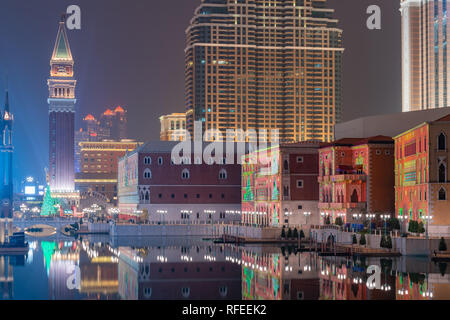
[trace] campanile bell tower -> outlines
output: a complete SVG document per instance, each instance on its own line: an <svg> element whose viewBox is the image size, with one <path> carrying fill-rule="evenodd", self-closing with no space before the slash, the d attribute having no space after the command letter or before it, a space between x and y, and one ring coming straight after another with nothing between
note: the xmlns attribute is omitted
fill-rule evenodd
<svg viewBox="0 0 450 320"><path fill-rule="evenodd" d="M50 62L51 69L48 81L49 95L48 101L49 107L49 179L50 189L55 192L65 193L74 191L75 187L74 182L74 128L75 106L76 102L75 95L76 82L73 69L74 63L65 27L65 18L63 17L60 22L53 53Z"/></svg>

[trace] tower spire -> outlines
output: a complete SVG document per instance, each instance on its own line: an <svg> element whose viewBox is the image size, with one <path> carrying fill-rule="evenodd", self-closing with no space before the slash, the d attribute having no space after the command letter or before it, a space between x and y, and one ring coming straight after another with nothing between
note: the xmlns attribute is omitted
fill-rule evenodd
<svg viewBox="0 0 450 320"><path fill-rule="evenodd" d="M67 35L65 26L65 22L66 16L63 14L59 23L59 27L54 48L52 56L51 61L62 61L73 62L73 58L71 53L70 46Z"/></svg>

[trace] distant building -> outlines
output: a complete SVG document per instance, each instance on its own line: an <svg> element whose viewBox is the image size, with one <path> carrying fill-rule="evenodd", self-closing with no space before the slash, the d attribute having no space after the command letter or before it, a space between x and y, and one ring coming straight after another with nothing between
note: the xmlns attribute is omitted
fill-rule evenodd
<svg viewBox="0 0 450 320"><path fill-rule="evenodd" d="M338 25L338 20L333 17L334 10L328 6L326 0L306 1L279 0L275 1L248 0L244 1L217 0L204 0L195 11L186 32L185 67L185 100L187 111L187 129L193 134L195 121L201 121L204 130L219 129L224 137L227 129L258 130L279 129L278 139L283 142L293 142L313 140L333 141L333 125L341 120L342 93L342 59L343 55L342 32Z"/></svg>
<svg viewBox="0 0 450 320"><path fill-rule="evenodd" d="M161 222L200 223L240 221L240 194L241 186L239 156L234 150L233 164L222 164L224 159L217 159L218 163L209 156L200 154L186 155L180 165L172 161L171 153L177 142L149 142L136 150L127 154L119 160L119 169L118 180L120 216L124 219L139 219L140 212L148 213L148 221ZM203 144L203 151L208 144ZM191 149L194 153L194 145Z"/></svg>
<svg viewBox="0 0 450 320"><path fill-rule="evenodd" d="M449 90L450 76L449 52L447 44L448 38L448 19L447 15L448 9L448 4L446 0L436 1L401 0L402 54L403 108L403 112L447 107L450 106L450 94Z"/></svg>
<svg viewBox="0 0 450 320"><path fill-rule="evenodd" d="M319 143L305 143L289 144L283 145L253 152L246 156L242 165L242 223L263 226L272 226L277 227L282 225L295 226L310 224L318 224L320 220L318 211L319 189L317 178L319 173L318 164L318 157Z"/></svg>
<svg viewBox="0 0 450 320"><path fill-rule="evenodd" d="M98 135L100 139L122 140L127 138L127 111L123 107L119 106L114 109L115 110L108 109L100 116L99 125L99 130Z"/></svg>
<svg viewBox="0 0 450 320"><path fill-rule="evenodd" d="M172 113L172 114L160 116L160 121L161 125L160 140L163 141L178 141L185 140L186 136L186 113Z"/></svg>
<svg viewBox="0 0 450 320"><path fill-rule="evenodd" d="M394 142L392 138L384 136L377 136L368 138L353 138L341 139L323 146L319 151L319 176L318 180L320 185L319 196L319 207L322 225L329 219L331 223L335 222L336 218L340 217L344 223L363 224L367 214L394 214ZM359 215L354 218L354 214Z"/></svg>
<svg viewBox="0 0 450 320"><path fill-rule="evenodd" d="M83 118L81 128L75 132L75 169L77 173L82 171L81 168L81 151L80 142L100 142L106 140L110 140L119 141L127 139L127 111L123 107L119 106L114 109L115 110L108 109L100 116L100 120L97 120L93 115L89 114Z"/></svg>
<svg viewBox="0 0 450 320"><path fill-rule="evenodd" d="M432 219L429 223L429 234L450 236L450 181L448 173L450 154L449 142L450 132L450 114L435 121L425 122L395 137L395 171L396 177L395 184L396 216L405 218L408 223L412 220L421 221L426 225L426 217L431 215Z"/></svg>
<svg viewBox="0 0 450 320"><path fill-rule="evenodd" d="M127 151L131 152L143 144L132 140L112 141L106 140L104 141L90 141L80 142L80 160L81 158L80 172L76 174L75 181L77 189L82 193L92 193L94 192L102 194L107 197L107 201L113 204L117 201L117 185L118 159L126 154Z"/></svg>

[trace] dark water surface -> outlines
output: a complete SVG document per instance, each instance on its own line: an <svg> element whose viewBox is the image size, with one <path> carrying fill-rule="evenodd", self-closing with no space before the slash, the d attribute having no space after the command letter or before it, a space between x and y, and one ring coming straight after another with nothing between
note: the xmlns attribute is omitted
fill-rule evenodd
<svg viewBox="0 0 450 320"><path fill-rule="evenodd" d="M445 263L434 263L425 258L364 258L320 257L313 253L297 253L296 249L267 246L249 246L241 247L213 243L199 239L169 238L113 239L106 238L76 240L70 239L57 240L53 239L43 240L29 239L30 249L26 256L0 256L0 299L50 300L57 299L71 300L90 299L139 299L196 300L201 299L224 300L250 300L254 299L275 300L407 300L450 299L450 267ZM374 281L366 283L372 273Z"/></svg>

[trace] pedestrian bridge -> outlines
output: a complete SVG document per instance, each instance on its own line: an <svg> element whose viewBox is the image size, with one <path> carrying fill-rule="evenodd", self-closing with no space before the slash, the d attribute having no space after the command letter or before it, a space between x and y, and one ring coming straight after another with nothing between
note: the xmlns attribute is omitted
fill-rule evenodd
<svg viewBox="0 0 450 320"><path fill-rule="evenodd" d="M25 220L19 219L14 219L13 222L13 226L21 230L22 231L28 228L31 228L37 226L43 226L41 225L52 227L58 230L59 230L64 226L75 223L75 222L79 222L79 219L73 218L36 218L34 219L29 219Z"/></svg>

